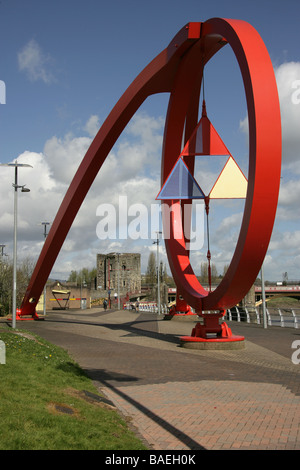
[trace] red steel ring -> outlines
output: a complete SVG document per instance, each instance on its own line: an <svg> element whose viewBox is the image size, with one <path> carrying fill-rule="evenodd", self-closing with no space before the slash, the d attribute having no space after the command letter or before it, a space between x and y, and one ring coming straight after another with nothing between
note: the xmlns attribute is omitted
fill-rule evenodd
<svg viewBox="0 0 300 470"><path fill-rule="evenodd" d="M237 244L230 264L226 274L216 289L210 294L203 288L197 279L190 263L189 256L184 237L183 217L179 216L180 211L176 211L176 217L169 211L163 211L163 222L171 227L171 236L165 242L170 267L177 287L187 303L198 311L209 310L222 310L236 305L248 292L256 279L267 251L273 228L278 200L281 166L281 124L278 94L272 63L263 41L255 29L244 21L214 18L202 24L200 42L192 48L181 63L177 73L177 79L170 98L164 138L162 164L162 185L180 153L182 138L185 122L192 121L191 129L195 124L195 108L192 104L197 86L193 78L202 75L198 65L207 63L216 50L218 44L229 43L238 61L244 85L247 103L249 126L249 160L248 187L243 218ZM178 226L182 226L182 238L172 237L172 228L175 232L175 225L178 234ZM175 202L163 200L164 205L169 205Z"/></svg>

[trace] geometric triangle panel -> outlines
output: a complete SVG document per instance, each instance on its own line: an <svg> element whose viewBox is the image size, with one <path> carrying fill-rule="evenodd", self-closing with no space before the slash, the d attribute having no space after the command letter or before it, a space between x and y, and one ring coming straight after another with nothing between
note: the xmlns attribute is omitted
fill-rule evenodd
<svg viewBox="0 0 300 470"><path fill-rule="evenodd" d="M201 155L231 155L221 138L208 118L205 110L199 122L185 146L180 155L186 156Z"/></svg>
<svg viewBox="0 0 300 470"><path fill-rule="evenodd" d="M185 163L181 157L179 157L170 174L166 180L159 193L155 200L171 199L169 200L188 199L204 199L205 195L189 170Z"/></svg>
<svg viewBox="0 0 300 470"><path fill-rule="evenodd" d="M210 192L209 197L211 199L229 199L246 198L247 188L248 184L247 180L245 176L231 155L227 161L223 169Z"/></svg>

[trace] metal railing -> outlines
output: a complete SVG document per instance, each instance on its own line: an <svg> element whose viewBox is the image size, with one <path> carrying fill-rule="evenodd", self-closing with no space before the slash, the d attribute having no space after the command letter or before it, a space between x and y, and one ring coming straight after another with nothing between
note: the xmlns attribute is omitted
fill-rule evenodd
<svg viewBox="0 0 300 470"><path fill-rule="evenodd" d="M298 329L300 326L300 309L280 308L266 308L267 325L271 326L290 327ZM262 310L256 307L250 310L245 307L238 307L236 306L227 310L225 317L226 321L233 321L250 323L261 324L263 323L263 315ZM139 312L152 313L158 313L157 302L140 302L138 308ZM161 304L161 314L163 315L168 313L168 306L165 304ZM129 302L124 304L124 308L130 309L131 307Z"/></svg>
<svg viewBox="0 0 300 470"><path fill-rule="evenodd" d="M152 302L150 301L148 302L139 302L138 308L139 312L150 313L158 313L158 307L156 302ZM166 304L161 304L160 307L161 314L165 314L168 312L168 308ZM124 309L130 310L131 308L131 303L127 301L124 305ZM132 305L135 309L135 304L133 301Z"/></svg>
<svg viewBox="0 0 300 470"><path fill-rule="evenodd" d="M278 308L274 308L270 309L266 308L267 325L274 326L300 328L300 309ZM232 321L252 323L260 324L263 322L262 313L258 308L252 309L250 313L246 307L235 307L227 310L226 318L228 321Z"/></svg>

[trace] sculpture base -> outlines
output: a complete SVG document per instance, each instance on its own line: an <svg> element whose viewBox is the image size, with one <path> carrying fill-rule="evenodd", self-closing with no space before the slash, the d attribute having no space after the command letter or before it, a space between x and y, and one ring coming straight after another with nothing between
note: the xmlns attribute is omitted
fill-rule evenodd
<svg viewBox="0 0 300 470"><path fill-rule="evenodd" d="M184 336L180 338L180 346L186 348L190 349L207 350L233 350L244 349L245 345L243 336L237 336L233 335L229 337L222 337L206 338L191 336Z"/></svg>
<svg viewBox="0 0 300 470"><path fill-rule="evenodd" d="M163 319L166 320L189 321L197 321L198 319L198 318L197 314L191 313L168 313L170 314L165 314Z"/></svg>
<svg viewBox="0 0 300 470"><path fill-rule="evenodd" d="M233 335L229 326L224 322L220 323L220 319L225 315L225 310L214 313L207 313L199 312L198 316L202 317L203 323L198 322L192 330L191 336L184 336L180 338L181 346L190 349L232 349L244 349L244 337Z"/></svg>
<svg viewBox="0 0 300 470"><path fill-rule="evenodd" d="M16 309L16 321L34 320L44 320L44 317L40 317L35 311L32 315L26 315L26 316L21 315L21 309ZM11 321L12 321L12 318L9 318L6 320Z"/></svg>

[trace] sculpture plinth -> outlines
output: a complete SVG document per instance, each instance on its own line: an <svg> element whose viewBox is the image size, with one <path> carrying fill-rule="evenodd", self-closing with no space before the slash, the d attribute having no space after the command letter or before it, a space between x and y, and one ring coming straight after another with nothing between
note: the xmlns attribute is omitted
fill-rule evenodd
<svg viewBox="0 0 300 470"><path fill-rule="evenodd" d="M242 336L233 335L231 330L225 322L220 322L221 318L225 315L226 311L214 313L199 313L198 315L203 318L203 323L198 322L192 331L191 336L180 336L181 346L192 349L242 349L244 346L244 337Z"/></svg>

